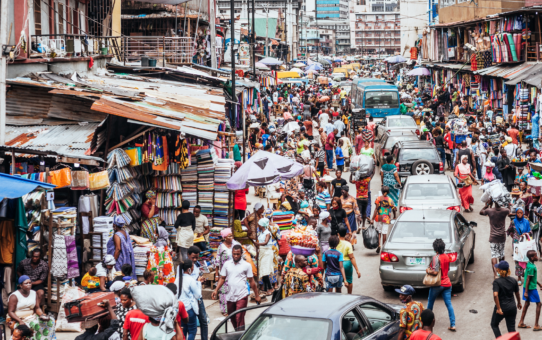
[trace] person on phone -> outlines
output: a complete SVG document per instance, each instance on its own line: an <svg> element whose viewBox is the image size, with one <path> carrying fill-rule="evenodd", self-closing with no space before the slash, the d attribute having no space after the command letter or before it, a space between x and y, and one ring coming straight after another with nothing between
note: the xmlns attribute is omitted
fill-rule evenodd
<svg viewBox="0 0 542 340"><path fill-rule="evenodd" d="M426 269L426 273L433 276L437 276L440 271L441 275L441 282L439 287L430 287L428 300L427 309L433 310L434 302L438 296L442 295L443 299L448 311L450 323L448 330L455 332L456 331L455 324L455 315L451 300L452 285L448 274L450 267L450 258L445 252L445 242L439 238L433 242L433 248L436 253L431 262L430 266Z"/></svg>

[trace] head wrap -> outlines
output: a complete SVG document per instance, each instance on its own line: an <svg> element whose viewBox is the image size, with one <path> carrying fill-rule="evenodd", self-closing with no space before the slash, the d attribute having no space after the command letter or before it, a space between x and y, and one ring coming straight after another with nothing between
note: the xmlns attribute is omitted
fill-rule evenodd
<svg viewBox="0 0 542 340"><path fill-rule="evenodd" d="M269 226L269 219L267 218L261 218L258 222L259 225L266 228Z"/></svg>
<svg viewBox="0 0 542 340"><path fill-rule="evenodd" d="M273 210L271 208L267 208L269 209L266 209L264 213L264 217L269 218L267 219L271 219L273 214Z"/></svg>
<svg viewBox="0 0 542 340"><path fill-rule="evenodd" d="M255 203L254 207L254 211L257 211L263 207L263 204L260 202L256 202L258 203Z"/></svg>
<svg viewBox="0 0 542 340"><path fill-rule="evenodd" d="M236 161L234 164L234 165L236 168L240 168L241 167L243 163L240 161Z"/></svg>
<svg viewBox="0 0 542 340"><path fill-rule="evenodd" d="M109 289L110 289L111 292L115 292L119 291L124 288L125 288L125 284L124 281L116 281L112 283Z"/></svg>
<svg viewBox="0 0 542 340"><path fill-rule="evenodd" d="M150 199L151 198L156 196L156 195L155 191L151 190L148 190L146 194L146 197Z"/></svg>
<svg viewBox="0 0 542 340"><path fill-rule="evenodd" d="M302 201L300 204L301 209L305 209L309 207L309 203L306 201Z"/></svg>
<svg viewBox="0 0 542 340"><path fill-rule="evenodd" d="M466 155L462 155L461 157L461 161L462 163L463 159L468 159L468 156Z"/></svg>
<svg viewBox="0 0 542 340"><path fill-rule="evenodd" d="M23 275L18 279L18 283L19 285L23 283L25 282L23 281L30 280L29 276L25 275Z"/></svg>
<svg viewBox="0 0 542 340"><path fill-rule="evenodd" d="M525 233L529 233L531 230L530 224L529 220L525 218L524 214L521 219L517 217L513 220L514 222L515 227L518 234L521 235ZM524 208L520 206L516 208L516 212L522 210L520 211L524 212Z"/></svg>
<svg viewBox="0 0 542 340"><path fill-rule="evenodd" d="M166 247L168 244L169 233L168 232L164 227L160 226L158 228L158 237L154 245L157 247Z"/></svg>
<svg viewBox="0 0 542 340"><path fill-rule="evenodd" d="M222 238L225 238L232 234L232 232L231 228L227 228L223 229L220 233Z"/></svg>
<svg viewBox="0 0 542 340"><path fill-rule="evenodd" d="M109 255L105 255L103 260L103 264L107 266L110 265L115 265L116 263L116 262L115 258L111 255L107 254Z"/></svg>
<svg viewBox="0 0 542 340"><path fill-rule="evenodd" d="M116 216L114 219L113 225L121 227L125 225L126 223L125 219L121 216Z"/></svg>
<svg viewBox="0 0 542 340"><path fill-rule="evenodd" d="M323 220L329 217L330 216L329 212L325 211L324 211L320 213L319 216L320 219Z"/></svg>

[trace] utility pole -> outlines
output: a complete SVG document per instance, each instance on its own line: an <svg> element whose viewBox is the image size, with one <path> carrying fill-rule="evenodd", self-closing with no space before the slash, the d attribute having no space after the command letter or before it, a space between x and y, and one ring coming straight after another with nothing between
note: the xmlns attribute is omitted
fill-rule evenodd
<svg viewBox="0 0 542 340"><path fill-rule="evenodd" d="M216 6L215 0L209 0L209 15L210 29L211 57L211 67L216 69L217 68L218 68L217 62L216 47L216 17L215 4Z"/></svg>
<svg viewBox="0 0 542 340"><path fill-rule="evenodd" d="M255 63L256 63L255 58L255 0L251 0L252 2L252 20L251 37L252 57L253 80L257 80Z"/></svg>
<svg viewBox="0 0 542 340"><path fill-rule="evenodd" d="M269 45L268 38L269 28L268 24L269 14L269 8L265 6L262 6L263 8L266 12L266 31L265 48L264 47L265 54L264 54L267 58L269 55Z"/></svg>
<svg viewBox="0 0 542 340"><path fill-rule="evenodd" d="M6 83L7 63L7 59L3 52L4 51L0 51L1 55L0 64L0 145L5 145L6 125ZM7 45L9 41L8 32L8 0L1 0L0 9L0 46Z"/></svg>

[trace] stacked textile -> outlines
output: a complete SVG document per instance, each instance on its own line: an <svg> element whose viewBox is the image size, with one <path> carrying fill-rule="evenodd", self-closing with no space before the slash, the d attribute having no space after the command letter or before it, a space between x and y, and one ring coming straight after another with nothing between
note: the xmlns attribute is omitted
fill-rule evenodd
<svg viewBox="0 0 542 340"><path fill-rule="evenodd" d="M287 230L292 229L293 226L294 212L290 211L284 211L286 212L278 211L274 211L273 214L273 222L277 225L279 226L280 230Z"/></svg>
<svg viewBox="0 0 542 340"><path fill-rule="evenodd" d="M188 200L192 209L197 203L197 199L198 195L197 190L198 180L197 163L195 159L192 159L192 164L185 169L181 170L181 175L182 175L181 179L182 189L183 194L182 195L183 200Z"/></svg>
<svg viewBox="0 0 542 340"><path fill-rule="evenodd" d="M201 213L205 215L209 215L213 214L213 192L201 191L198 194L198 204L201 208Z"/></svg>
<svg viewBox="0 0 542 340"><path fill-rule="evenodd" d="M197 164L198 182L198 191L214 191L214 181L215 165L211 153L211 149L205 149L197 151L196 155L198 166Z"/></svg>
<svg viewBox="0 0 542 340"><path fill-rule="evenodd" d="M147 252L151 251L150 250L150 247L142 246L138 245L133 248L135 263L136 268L135 269L135 274L138 276L142 276L144 272L146 269L148 260L147 257Z"/></svg>
<svg viewBox="0 0 542 340"><path fill-rule="evenodd" d="M214 211L215 215L222 215L226 216L228 213L228 204L229 192L215 192L214 197Z"/></svg>
<svg viewBox="0 0 542 340"><path fill-rule="evenodd" d="M113 235L113 217L104 216L100 216L93 219L93 226L94 232L102 234L102 242L101 247L103 251L104 257L107 253L107 243ZM98 249L94 248L92 251L92 260L101 260L103 259L101 255L103 253ZM92 243L94 247L100 247L100 235L92 235Z"/></svg>
<svg viewBox="0 0 542 340"><path fill-rule="evenodd" d="M156 198L156 205L159 209L173 207L178 208L182 205L182 201L183 199L181 194L179 193L170 193L158 192Z"/></svg>
<svg viewBox="0 0 542 340"><path fill-rule="evenodd" d="M217 164L215 168L215 191L220 191L227 192L228 190L226 186L226 182L231 178L234 165L233 159L219 159Z"/></svg>
<svg viewBox="0 0 542 340"><path fill-rule="evenodd" d="M210 229L209 238L209 248L215 251L219 248L218 247L222 241L222 237L220 233L221 232L223 228L220 228L214 227Z"/></svg>
<svg viewBox="0 0 542 340"><path fill-rule="evenodd" d="M159 213L158 213L160 217L166 224L167 225L174 225L178 215L181 213L181 209L171 209L167 208L169 209L159 209ZM192 204L191 207L193 208Z"/></svg>

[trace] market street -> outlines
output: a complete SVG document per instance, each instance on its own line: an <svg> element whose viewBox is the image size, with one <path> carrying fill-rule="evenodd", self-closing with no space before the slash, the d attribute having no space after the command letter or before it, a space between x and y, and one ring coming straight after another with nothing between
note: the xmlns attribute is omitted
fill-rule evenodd
<svg viewBox="0 0 542 340"><path fill-rule="evenodd" d="M489 231L489 221L487 217L478 215L483 206L480 200L481 191L475 186L473 193L475 202L473 212L464 214L467 220L478 222L476 233L475 262L467 268L475 273L468 274L466 292L452 295L452 303L455 311L457 332L448 331L448 314L443 301L440 297L435 304L434 312L436 317L435 333L444 339L495 339L490 324L494 303L492 292L493 275L490 262ZM354 294L367 295L383 302L399 304L398 294L384 291L381 285L378 270L380 260L375 251L365 249L362 244L361 235L358 235L358 244L355 248L355 254L362 277L358 279L354 274ZM207 311L211 320L210 333L219 323L222 317L218 303L214 303ZM519 330L522 340L540 339L540 333L533 332L531 328ZM373 203L381 183L379 172L377 173L371 182L371 189L373 197ZM428 289L418 290L413 300L421 301L425 306L427 303ZM526 324L533 326L536 309L531 306L528 311L526 318ZM260 199L254 196L254 191L251 189L247 197L252 204L249 208L259 201L265 204L265 199ZM247 313L247 323L252 322L257 316L261 310ZM505 251L507 255L512 253L512 240L507 238ZM507 259L511 264L511 271L513 272L513 260L510 255ZM506 332L505 323L501 322L501 332ZM355 186L350 184L350 192L355 192ZM537 267L542 271L542 264L538 262ZM519 320L520 311L516 319L516 325ZM350 173L345 173L344 178L348 178ZM470 310L477 311L476 313L469 312ZM509 223L507 218L507 228Z"/></svg>

